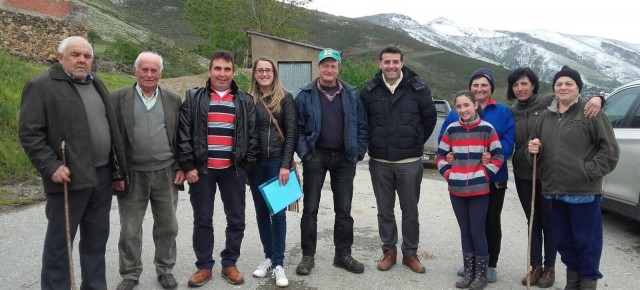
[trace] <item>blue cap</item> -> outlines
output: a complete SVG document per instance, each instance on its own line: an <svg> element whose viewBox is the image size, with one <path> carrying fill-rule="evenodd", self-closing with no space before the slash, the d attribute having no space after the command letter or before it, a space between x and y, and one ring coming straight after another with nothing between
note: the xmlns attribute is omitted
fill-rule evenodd
<svg viewBox="0 0 640 290"><path fill-rule="evenodd" d="M320 62L325 59L327 58L331 58L335 59L339 63L341 63L341 56L339 51L329 48L325 48L325 49L321 51L318 57L318 62Z"/></svg>

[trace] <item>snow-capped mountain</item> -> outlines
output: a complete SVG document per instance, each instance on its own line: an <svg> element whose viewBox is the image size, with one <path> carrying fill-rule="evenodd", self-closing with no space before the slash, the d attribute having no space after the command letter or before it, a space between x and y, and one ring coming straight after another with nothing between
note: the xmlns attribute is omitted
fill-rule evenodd
<svg viewBox="0 0 640 290"><path fill-rule="evenodd" d="M640 79L640 44L634 44L621 41L596 37L565 34L544 30L535 30L523 32L497 31L479 28L465 27L445 18L435 19L423 25L409 17L401 14L379 14L360 18L382 26L407 33L412 37L429 45L469 57L504 66L509 69L528 66L533 69L543 82L551 82L554 74L565 64L581 72L586 89L591 92L609 92L614 88L630 81Z"/></svg>

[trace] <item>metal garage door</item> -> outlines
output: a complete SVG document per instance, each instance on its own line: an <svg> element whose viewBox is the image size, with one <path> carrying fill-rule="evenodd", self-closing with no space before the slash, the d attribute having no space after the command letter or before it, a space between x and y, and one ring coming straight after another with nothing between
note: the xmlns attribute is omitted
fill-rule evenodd
<svg viewBox="0 0 640 290"><path fill-rule="evenodd" d="M311 62L279 62L278 67L280 74L280 79L282 83L286 90L291 91L294 97L297 95L300 90L299 88L311 81Z"/></svg>

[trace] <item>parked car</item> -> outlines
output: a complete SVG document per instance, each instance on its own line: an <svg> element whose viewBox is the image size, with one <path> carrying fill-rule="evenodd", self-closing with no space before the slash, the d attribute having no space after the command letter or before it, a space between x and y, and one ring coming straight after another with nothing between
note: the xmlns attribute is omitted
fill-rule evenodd
<svg viewBox="0 0 640 290"><path fill-rule="evenodd" d="M437 114L437 121L432 134L425 143L423 147L423 163L430 164L434 164L435 155L438 147L438 137L443 123L447 116L451 110L450 104L445 100L434 100L436 108Z"/></svg>
<svg viewBox="0 0 640 290"><path fill-rule="evenodd" d="M615 212L631 218L640 221L640 79L619 87L606 97L606 103L603 110L609 119L614 129L615 136L620 148L620 155L616 169L604 177L603 185L604 198L602 202L602 207L607 210Z"/></svg>

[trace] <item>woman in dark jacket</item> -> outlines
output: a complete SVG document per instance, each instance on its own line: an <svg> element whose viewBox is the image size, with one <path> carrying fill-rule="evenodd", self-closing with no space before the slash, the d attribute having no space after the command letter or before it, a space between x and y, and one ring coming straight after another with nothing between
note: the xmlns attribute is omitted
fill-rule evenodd
<svg viewBox="0 0 640 290"><path fill-rule="evenodd" d="M538 95L539 85L539 78L529 67L516 69L508 76L507 99L518 101L510 107L514 117L516 126L515 149L512 160L516 187L519 198L528 222L530 217L533 183L536 184L534 216L532 230L530 255L531 255L530 285L536 285L540 288L547 288L553 286L555 279L556 246L554 241L549 220L549 213L551 201L542 197L540 179L532 180L532 166L527 160L528 151L527 144L530 135L533 131L541 113L546 110L554 98L553 95ZM594 97L589 100L585 107L584 116L593 117L598 114L603 100L599 97ZM523 285L528 284L526 275L522 280Z"/></svg>
<svg viewBox="0 0 640 290"><path fill-rule="evenodd" d="M565 66L555 76L553 81L555 98L549 107L539 118L528 144L528 152L538 159L542 195L551 202L549 216L551 221L551 228L558 251L567 269L567 284L565 289L596 289L597 279L602 278L599 267L603 244L602 220L600 205L603 177L615 169L619 156L619 148L611 125L606 115L601 114L593 118L586 118L583 112L586 102L580 99L580 92L583 84L579 72Z"/></svg>
<svg viewBox="0 0 640 290"><path fill-rule="evenodd" d="M253 64L253 70L250 91L256 105L256 119L260 152L258 158L256 166L249 175L249 181L256 210L256 215L258 228L265 255L265 259L252 274L256 277L265 277L269 271L273 271L272 276L276 279L276 286L283 287L288 286L288 280L285 275L283 265L286 234L286 208L271 216L267 205L259 189L261 184L277 176L281 185L288 182L297 136L297 124L295 102L291 93L284 90L279 80L278 71L273 60L267 57L259 57ZM274 116L284 136L283 141L268 112Z"/></svg>

